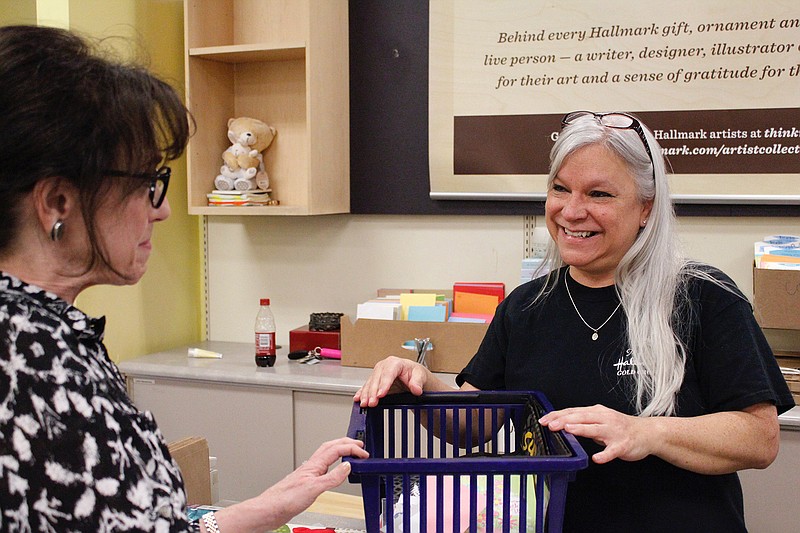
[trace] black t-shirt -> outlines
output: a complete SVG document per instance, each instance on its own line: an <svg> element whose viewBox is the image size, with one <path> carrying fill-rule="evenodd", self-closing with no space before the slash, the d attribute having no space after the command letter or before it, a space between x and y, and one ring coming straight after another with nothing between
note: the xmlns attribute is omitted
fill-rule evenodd
<svg viewBox="0 0 800 533"><path fill-rule="evenodd" d="M600 404L627 414L635 415L633 375L636 371L626 341L624 313L621 307L598 332L598 340L592 340L592 331L581 321L563 285L567 269L561 269L558 285L544 300L531 305L545 278L539 278L517 288L501 303L476 355L457 377L457 384L467 382L482 390L541 390L556 409ZM564 531L686 532L745 531L741 487L736 474L712 476L688 472L653 456L637 462L615 460L605 465L589 464L568 487ZM677 415L686 417L724 411L738 410L762 402L775 403L780 414L795 405L772 353L746 299L711 282L693 279L688 289L690 304L681 314L683 324L689 324L683 339L689 351L684 381L677 399ZM569 278L569 287L576 306L588 324L596 328L610 316L619 303L613 286L596 289L585 287ZM601 447L588 439L578 439L590 457ZM709 273L733 286L733 282L725 274L709 267Z"/></svg>

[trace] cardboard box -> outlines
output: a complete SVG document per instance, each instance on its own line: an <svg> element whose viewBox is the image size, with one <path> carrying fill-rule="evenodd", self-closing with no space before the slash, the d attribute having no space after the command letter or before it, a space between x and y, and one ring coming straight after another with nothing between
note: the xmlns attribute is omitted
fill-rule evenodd
<svg viewBox="0 0 800 533"><path fill-rule="evenodd" d="M784 368L800 370L800 352L789 352L775 351L775 357L780 367ZM800 405L800 375L786 373L788 374L784 374L784 378L794 399L796 404Z"/></svg>
<svg viewBox="0 0 800 533"><path fill-rule="evenodd" d="M789 329L800 330L800 271L794 270L778 270L754 268L753 275L753 289L754 293L753 302L755 316L762 328Z"/></svg>
<svg viewBox="0 0 800 533"><path fill-rule="evenodd" d="M317 347L323 348L340 349L340 331L310 331L308 324L294 329L289 332L289 339L290 351L306 351L311 350Z"/></svg>
<svg viewBox="0 0 800 533"><path fill-rule="evenodd" d="M418 338L430 338L434 348L426 356L427 366L434 372L459 373L476 352L488 328L488 324L480 323L419 322L359 319L354 322L346 315L341 318L341 331L342 365L355 367L372 368L379 361L391 355L416 360L417 355L415 351L402 348L404 342Z"/></svg>
<svg viewBox="0 0 800 533"><path fill-rule="evenodd" d="M213 504L211 494L209 451L207 439L199 437L188 437L168 444L169 451L181 470L187 497L187 504L208 505Z"/></svg>

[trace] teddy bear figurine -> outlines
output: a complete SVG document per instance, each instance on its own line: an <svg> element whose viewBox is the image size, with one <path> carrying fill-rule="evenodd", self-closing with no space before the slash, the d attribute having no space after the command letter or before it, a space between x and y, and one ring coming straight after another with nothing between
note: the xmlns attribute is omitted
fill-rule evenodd
<svg viewBox="0 0 800 533"><path fill-rule="evenodd" d="M233 190L246 191L259 189L269 191L269 178L264 166L262 152L270 146L276 134L275 128L257 119L247 117L229 118L227 135L231 145L222 154L224 163L221 167L219 175L215 179L215 189L227 191Z"/></svg>
<svg viewBox="0 0 800 533"><path fill-rule="evenodd" d="M215 179L215 186L216 190L225 191L234 191L232 190L243 191L254 190L253 184L253 179L257 174L257 168L253 167L246 169L241 167L231 171L227 164L223 164L220 168L219 174Z"/></svg>

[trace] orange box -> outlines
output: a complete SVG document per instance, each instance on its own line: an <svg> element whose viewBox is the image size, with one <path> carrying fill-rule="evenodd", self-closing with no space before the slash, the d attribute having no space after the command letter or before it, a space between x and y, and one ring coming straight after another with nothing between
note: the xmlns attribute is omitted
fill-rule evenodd
<svg viewBox="0 0 800 533"><path fill-rule="evenodd" d="M453 285L454 305L454 312L462 313L485 314L493 315L497 306L505 298L505 284L500 282L458 282Z"/></svg>

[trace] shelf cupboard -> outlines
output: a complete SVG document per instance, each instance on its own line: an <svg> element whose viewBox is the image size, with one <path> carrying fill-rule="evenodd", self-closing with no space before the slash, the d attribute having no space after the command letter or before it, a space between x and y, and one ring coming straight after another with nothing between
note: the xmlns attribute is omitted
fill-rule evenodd
<svg viewBox="0 0 800 533"><path fill-rule="evenodd" d="M349 112L348 9L346 0L185 0L186 94L187 104L196 122L196 132L190 141L187 153L188 195L188 213L203 215L303 215L343 213L349 212ZM238 207L208 206L206 194L212 190L222 162L221 154L229 145L227 134L227 119L247 115L276 127L277 135L263 155L272 190L271 197L281 203L276 206Z"/></svg>

